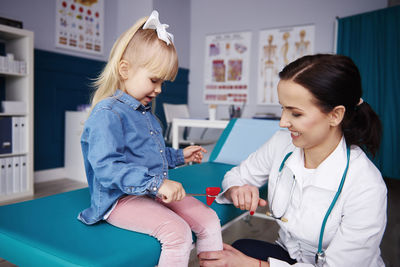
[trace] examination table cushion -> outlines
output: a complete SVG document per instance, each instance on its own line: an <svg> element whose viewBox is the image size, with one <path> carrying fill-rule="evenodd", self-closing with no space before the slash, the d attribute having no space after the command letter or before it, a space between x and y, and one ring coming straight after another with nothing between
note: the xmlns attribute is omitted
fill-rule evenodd
<svg viewBox="0 0 400 267"><path fill-rule="evenodd" d="M154 238L147 235L120 229L103 222L88 226L77 220L78 213L90 205L90 195L87 188L82 189L25 202L0 207L0 257L20 266L156 266L160 253L160 243ZM279 121L240 119L232 119L221 135L210 156L210 162L186 166L170 170L169 174L171 179L176 180L182 183L187 193L205 193L207 187L221 187L221 183L226 172L239 163L260 146L279 128ZM210 206L217 212L222 226L245 212L237 209L232 205L221 205L215 202ZM198 197L202 202L206 204L206 197ZM264 187L262 197L266 197L266 187Z"/></svg>
<svg viewBox="0 0 400 267"><path fill-rule="evenodd" d="M84 224L77 220L78 213L90 204L90 195L87 187L85 188L43 198L0 207L0 257L20 266L153 266L157 264L160 252L160 243L154 238L147 235L120 229L103 222L90 226ZM220 186L224 175L233 165L209 162L201 164L188 166L171 170L170 175L172 179L182 182L188 193L203 193L208 186ZM221 205L214 202L211 207L217 212L222 225L243 213L231 205ZM198 197L202 202L206 202L206 197Z"/></svg>

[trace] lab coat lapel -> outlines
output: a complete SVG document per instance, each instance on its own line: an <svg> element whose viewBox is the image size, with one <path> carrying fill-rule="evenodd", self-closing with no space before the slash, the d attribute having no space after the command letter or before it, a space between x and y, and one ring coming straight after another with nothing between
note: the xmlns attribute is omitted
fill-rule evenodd
<svg viewBox="0 0 400 267"><path fill-rule="evenodd" d="M347 161L346 154L346 143L343 136L335 150L319 165L313 177L312 185L326 190L333 191L337 191L339 185L344 171L346 166ZM304 154L302 149L296 147L291 155L286 162L286 166L289 167L296 176L296 179L301 180L304 167Z"/></svg>
<svg viewBox="0 0 400 267"><path fill-rule="evenodd" d="M315 174L314 178L313 185L327 190L333 191L337 191L343 175L347 163L346 146L346 142L343 136L341 140L336 148L318 167Z"/></svg>
<svg viewBox="0 0 400 267"><path fill-rule="evenodd" d="M302 169L304 165L304 154L302 149L297 147L295 147L292 154L287 160L285 164L291 170L295 176L297 181L300 181L300 184L302 184L302 178L300 174L302 173Z"/></svg>

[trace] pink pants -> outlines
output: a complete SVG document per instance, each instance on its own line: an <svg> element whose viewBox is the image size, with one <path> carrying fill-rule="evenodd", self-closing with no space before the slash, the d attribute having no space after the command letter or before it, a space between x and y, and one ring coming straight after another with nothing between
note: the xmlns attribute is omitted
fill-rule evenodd
<svg viewBox="0 0 400 267"><path fill-rule="evenodd" d="M167 266L176 267L182 266L187 267L192 246L192 231L197 235L197 253L205 251L217 251L223 249L220 223L215 211L205 205L194 197L185 197L183 200L167 204L157 199L155 200L149 197L126 196L118 201L118 203L109 216L107 222L117 227L129 230L148 234L158 239L162 245L162 249L158 265L159 267L163 267Z"/></svg>

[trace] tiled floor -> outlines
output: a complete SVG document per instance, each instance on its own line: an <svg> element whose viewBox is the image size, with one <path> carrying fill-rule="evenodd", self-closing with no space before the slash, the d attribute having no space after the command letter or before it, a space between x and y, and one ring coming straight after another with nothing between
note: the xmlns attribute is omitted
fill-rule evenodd
<svg viewBox="0 0 400 267"><path fill-rule="evenodd" d="M385 233L381 245L382 256L385 262L388 267L400 267L400 214L399 210L400 202L400 180L390 179L385 179L388 189L388 221ZM249 217L249 220L239 220L223 232L223 241L229 244L238 239L243 238L251 238L273 242L277 236L278 227L276 223L272 221L253 217ZM36 187L35 197L39 197L71 190L83 187L83 184L67 179L63 179L55 181L37 184ZM189 266L192 267L198 266L197 258L193 250ZM0 267L10 267L15 265L1 259L0 260ZM264 212L263 208L257 211Z"/></svg>

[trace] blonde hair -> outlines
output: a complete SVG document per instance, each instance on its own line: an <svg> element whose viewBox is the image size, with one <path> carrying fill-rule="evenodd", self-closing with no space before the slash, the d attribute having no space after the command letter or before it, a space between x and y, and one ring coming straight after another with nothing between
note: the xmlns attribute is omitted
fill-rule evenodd
<svg viewBox="0 0 400 267"><path fill-rule="evenodd" d="M93 83L95 90L92 99L92 109L97 103L106 98L113 95L121 85L121 81L119 73L119 64L122 59L127 60L130 64L136 68L140 67L146 69L162 80L168 80L173 81L177 75L178 69L178 60L176 51L172 42L169 46L163 41L159 39L155 30L147 29L145 30L141 28L146 21L147 17L140 19L130 28L120 36L114 44L111 51L108 62L101 73Z"/></svg>

